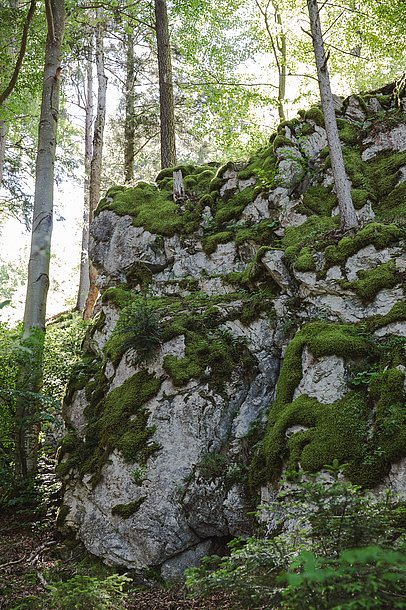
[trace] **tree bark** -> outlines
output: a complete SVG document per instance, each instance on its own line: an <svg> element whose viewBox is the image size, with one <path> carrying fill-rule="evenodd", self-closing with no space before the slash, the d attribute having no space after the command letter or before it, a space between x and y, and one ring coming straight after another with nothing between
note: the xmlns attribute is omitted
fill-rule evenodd
<svg viewBox="0 0 406 610"><path fill-rule="evenodd" d="M125 102L125 118L124 141L124 169L125 183L130 183L134 181L134 165L135 143L135 96L134 92L135 74L134 41L134 36L128 33L126 41L127 48L126 65L126 79Z"/></svg>
<svg viewBox="0 0 406 610"><path fill-rule="evenodd" d="M85 128L85 133L84 142L85 146L84 157L84 190L83 192L84 200L82 238L79 286L76 307L78 311L83 313L90 287L89 268L89 239L90 199L89 195L90 179L90 172L92 156L92 133L94 113L93 96L93 63L92 50L90 46L87 52L86 69Z"/></svg>
<svg viewBox="0 0 406 610"><path fill-rule="evenodd" d="M0 186L3 180L4 166L6 147L7 128L7 124L2 120L0 120Z"/></svg>
<svg viewBox="0 0 406 610"><path fill-rule="evenodd" d="M317 0L307 0L317 72L322 107L330 155L331 163L335 186L341 218L341 229L348 230L358 226L358 222L354 206L352 200L350 183L346 174L337 124L327 65L328 61L328 57L325 53Z"/></svg>
<svg viewBox="0 0 406 610"><path fill-rule="evenodd" d="M23 477L35 475L37 466L39 422L39 405L35 395L42 386L42 359L49 277L50 252L53 218L54 167L58 118L59 114L60 62L65 19L64 0L46 0L45 6L48 30L46 42L42 100L38 137L38 146L36 164L35 187L28 279L23 326L23 343L25 347L26 358L20 369L18 387L20 395L16 405L16 474Z"/></svg>
<svg viewBox="0 0 406 610"><path fill-rule="evenodd" d="M286 94L287 59L286 36L285 32L283 30L282 18L277 5L274 4L276 22L281 29L280 34L276 37L276 42L280 57L278 69L278 112L280 121L285 121L286 117L284 109L284 105Z"/></svg>
<svg viewBox="0 0 406 610"><path fill-rule="evenodd" d="M169 31L167 9L165 0L155 0L155 24L158 58L159 83L160 101L160 126L161 148L161 168L170 167L176 165L175 123L174 104L173 81Z"/></svg>
<svg viewBox="0 0 406 610"><path fill-rule="evenodd" d="M94 127L92 150L92 156L90 170L89 199L89 224L93 221L94 213L100 198L104 133L106 110L107 78L105 74L104 55L104 43L103 39L105 26L101 19L100 12L97 16L99 20L96 30L96 47L95 51L98 83L97 110ZM85 320L90 318L93 312L94 306L98 296L98 290L96 285L97 273L91 261L89 267L89 280L90 284L85 306L83 317Z"/></svg>

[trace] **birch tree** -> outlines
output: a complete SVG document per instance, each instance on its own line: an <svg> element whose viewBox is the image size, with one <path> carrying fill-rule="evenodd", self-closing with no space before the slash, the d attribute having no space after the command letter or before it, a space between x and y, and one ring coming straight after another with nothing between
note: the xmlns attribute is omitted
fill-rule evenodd
<svg viewBox="0 0 406 610"><path fill-rule="evenodd" d="M319 10L317 0L307 0L313 46L322 107L334 181L341 218L341 229L348 230L357 227L358 221L352 200L350 183L346 174L335 113L328 69L328 56L325 52L321 27Z"/></svg>
<svg viewBox="0 0 406 610"><path fill-rule="evenodd" d="M40 430L38 401L35 396L42 384L42 372L43 342L45 330L46 306L49 283L49 274L50 252L53 218L54 167L59 106L59 100L61 65L61 48L63 39L65 19L64 0L46 0L45 5L47 29L41 110L38 133L34 202L27 289L23 325L23 343L27 356L20 369L18 387L20 393L16 407L16 475L24 477L32 477L37 470L38 436Z"/></svg>

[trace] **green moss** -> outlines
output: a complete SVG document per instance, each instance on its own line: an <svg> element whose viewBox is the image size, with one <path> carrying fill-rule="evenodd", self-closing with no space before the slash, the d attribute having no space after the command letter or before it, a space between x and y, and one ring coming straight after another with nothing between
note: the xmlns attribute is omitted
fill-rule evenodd
<svg viewBox="0 0 406 610"><path fill-rule="evenodd" d="M365 163L362 161L361 152L358 147L351 148L344 146L343 149L343 156L345 168L348 176L354 188L367 189L369 188L369 181L365 169Z"/></svg>
<svg viewBox="0 0 406 610"><path fill-rule="evenodd" d="M406 165L406 152L402 152L384 151L371 159L365 163L365 172L370 182L373 192L377 194L378 199L382 199L387 196L395 188L399 181L400 177L400 168Z"/></svg>
<svg viewBox="0 0 406 610"><path fill-rule="evenodd" d="M204 250L208 255L216 251L218 245L232 241L234 237L234 233L230 231L220 231L220 232L208 235L202 240L202 245Z"/></svg>
<svg viewBox="0 0 406 610"><path fill-rule="evenodd" d="M303 194L303 201L301 205L297 207L297 211L307 215L316 214L319 216L331 216L331 212L337 204L337 197L331 192L331 188L326 188L322 186L312 186Z"/></svg>
<svg viewBox="0 0 406 610"><path fill-rule="evenodd" d="M243 190L236 193L226 200L224 198L220 200L214 215L214 220L217 226L232 220L237 220L241 215L246 206L254 200L254 187L252 186L246 188Z"/></svg>
<svg viewBox="0 0 406 610"><path fill-rule="evenodd" d="M381 290L385 288L392 288L399 282L396 272L396 267L395 262L392 260L382 264L371 270L360 270L358 273L358 279L350 282L342 282L341 285L346 289L353 290L365 305L371 303L379 292Z"/></svg>
<svg viewBox="0 0 406 610"><path fill-rule="evenodd" d="M138 261L133 264L126 274L126 278L128 286L135 286L139 285L144 292L152 282L153 275L151 270L145 263Z"/></svg>
<svg viewBox="0 0 406 610"><path fill-rule="evenodd" d="M369 487L377 485L388 472L391 464L406 455L406 420L404 380L404 373L387 362L387 354L365 330L365 325L308 323L298 332L288 345L278 382L276 397L270 409L267 430L251 466L250 479L253 487L270 480L277 480L283 467L294 470L301 466L305 471L316 472L335 459L347 465L346 474L355 483ZM373 363L380 371L365 378L368 387L351 392L332 404L320 404L316 399L305 395L293 400L294 392L302 377L302 350L306 344L315 358L335 354L344 358L347 363L355 360ZM305 430L287 437L286 432L290 427L297 425L306 426ZM398 311L391 314L391 318L400 315L399 306Z"/></svg>
<svg viewBox="0 0 406 610"><path fill-rule="evenodd" d="M351 256L367 245L372 244L378 249L382 249L399 240L402 236L402 230L394 224L385 225L380 223L372 222L360 229L355 235L342 238L337 245L331 245L325 248L325 262L326 268L336 265L341 265Z"/></svg>
<svg viewBox="0 0 406 610"><path fill-rule="evenodd" d="M352 199L355 209L359 210L360 209L367 203L368 199L373 201L373 198L369 191L364 189L352 189L351 191L351 195Z"/></svg>
<svg viewBox="0 0 406 610"><path fill-rule="evenodd" d="M296 259L294 265L295 270L300 272L304 272L315 271L316 269L315 259L313 254L310 248L306 247L301 249L298 257Z"/></svg>
<svg viewBox="0 0 406 610"><path fill-rule="evenodd" d="M123 287L122 285L118 287L113 287L109 288L103 292L102 298L102 302L111 304L115 306L119 309L123 309L125 306L130 304L133 300L135 295L131 291L129 287Z"/></svg>
<svg viewBox="0 0 406 610"><path fill-rule="evenodd" d="M348 145L354 145L358 143L360 131L358 127L352 123L349 122L342 119L337 119L337 124L339 132L340 141Z"/></svg>
<svg viewBox="0 0 406 610"><path fill-rule="evenodd" d="M137 500L130 502L126 504L119 504L115 505L112 509L112 515L120 517L124 519L128 519L139 510L140 507L146 499L145 495Z"/></svg>
<svg viewBox="0 0 406 610"><path fill-rule="evenodd" d="M161 181L166 178L172 178L174 172L181 170L183 178L191 174L195 173L197 167L190 165L178 165L174 167L164 169L159 172L156 178L157 183Z"/></svg>
<svg viewBox="0 0 406 610"><path fill-rule="evenodd" d="M303 247L309 246L309 244L315 245L323 241L323 236L328 233L336 227L338 222L338 218L310 216L306 222L297 227L287 227L282 241L282 247L285 252L285 260L292 265Z"/></svg>
<svg viewBox="0 0 406 610"><path fill-rule="evenodd" d="M62 461L58 467L58 475L65 476L71 468L77 469L82 477L85 473L91 473L93 486L99 482L102 468L115 448L119 450L126 461L144 464L148 458L160 448L151 438L154 432L154 428L148 425L148 412L143 405L157 394L161 384L160 380L146 370L141 370L109 393L94 391L89 395L90 404L84 409L87 422L83 441L72 433L67 436L67 440L62 443L61 456Z"/></svg>
<svg viewBox="0 0 406 610"><path fill-rule="evenodd" d="M393 323L401 321L406 321L406 301L402 300L397 302L386 315L379 315L369 319L364 323L366 328L369 333L373 333L378 329L386 326Z"/></svg>
<svg viewBox="0 0 406 610"><path fill-rule="evenodd" d="M318 107L313 107L306 111L304 117L307 120L312 120L317 125L324 128L324 116L322 110Z"/></svg>
<svg viewBox="0 0 406 610"><path fill-rule="evenodd" d="M299 122L298 119L293 119L289 120L286 120L281 122L278 127L278 133L282 134L283 136L285 129L287 126L290 130L294 130L296 126L297 126Z"/></svg>
<svg viewBox="0 0 406 610"><path fill-rule="evenodd" d="M185 385L191 378L198 379L204 375L208 374L209 382L217 391L221 391L225 383L229 381L234 370L238 367L246 368L255 364L255 360L249 353L245 346L244 342L234 337L228 332L221 330L215 330L204 335L194 331L188 330L185 334L185 358L179 358L169 355L165 357L163 365L165 370L170 376L175 386Z"/></svg>
<svg viewBox="0 0 406 610"><path fill-rule="evenodd" d="M273 144L273 151L275 152L278 148L283 147L293 147L294 143L289 139L282 135L279 135L274 139Z"/></svg>
<svg viewBox="0 0 406 610"><path fill-rule="evenodd" d="M406 218L406 182L403 182L394 188L381 202L379 209L379 217L386 221L395 222L402 222L402 219Z"/></svg>

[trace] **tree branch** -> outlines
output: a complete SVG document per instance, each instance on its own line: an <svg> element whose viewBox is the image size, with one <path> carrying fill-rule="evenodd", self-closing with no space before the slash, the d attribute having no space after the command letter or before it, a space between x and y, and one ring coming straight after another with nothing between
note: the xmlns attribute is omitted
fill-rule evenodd
<svg viewBox="0 0 406 610"><path fill-rule="evenodd" d="M29 10L26 17L24 24L19 54L18 55L13 73L9 82L9 83L5 89L0 95L0 107L4 102L9 96L15 88L19 73L22 65L26 50L28 35L29 28L36 8L36 0L31 0Z"/></svg>

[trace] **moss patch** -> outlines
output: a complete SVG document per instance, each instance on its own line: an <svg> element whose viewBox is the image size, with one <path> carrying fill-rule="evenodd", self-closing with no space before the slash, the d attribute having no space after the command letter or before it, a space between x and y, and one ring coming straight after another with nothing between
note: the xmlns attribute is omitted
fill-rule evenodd
<svg viewBox="0 0 406 610"><path fill-rule="evenodd" d="M378 341L367 332L365 323L355 324L329 324L317 322L306 324L288 344L278 382L276 397L270 409L267 431L250 468L250 479L253 489L266 481L277 481L282 469L295 470L300 466L307 472L318 471L335 459L346 464L346 474L355 483L368 487L376 486L388 472L391 464L406 455L406 436L404 423L406 419L404 381L404 373L394 367L405 360L402 343L398 350L386 348L386 344ZM315 399L304 395L293 400L294 392L302 377L302 351L305 345L315 357L335 354L344 358L347 364L357 362L357 367L368 366L371 373L363 375L363 386L357 385L357 390L348 392L344 397L329 405L321 404ZM285 432L294 425L306 426L305 430L287 437ZM405 306L398 305L389 319L406 315ZM381 317L380 324L389 323Z"/></svg>
<svg viewBox="0 0 406 610"><path fill-rule="evenodd" d="M380 290L393 287L397 284L399 280L397 276L395 262L391 260L371 270L360 270L358 273L358 279L350 282L341 282L342 287L346 289L353 290L365 305L371 303L379 292Z"/></svg>
<svg viewBox="0 0 406 610"><path fill-rule="evenodd" d="M84 441L80 440L74 432L68 434L63 441L61 449L61 459L67 455L68 459L61 462L58 468L58 475L63 476L72 468L76 468L82 476L87 473L92 473L92 482L95 486L100 480L102 468L115 448L119 450L126 461L131 462L145 463L149 457L159 449L158 445L151 440L155 428L148 426L148 412L143 406L147 401L156 395L162 382L146 370L141 370L105 396L98 393L90 395L90 402L85 411L87 422Z"/></svg>
<svg viewBox="0 0 406 610"><path fill-rule="evenodd" d="M147 497L144 496L135 501L130 502L126 504L119 504L115 505L112 509L112 515L120 517L124 519L128 519L129 518L138 511L140 507L143 503Z"/></svg>
<svg viewBox="0 0 406 610"><path fill-rule="evenodd" d="M325 248L325 260L326 268L336 265L344 264L348 257L353 255L362 248L370 244L374 245L376 249L382 249L387 247L401 238L403 234L403 230L394 224L387 225L379 223L373 222L360 229L355 235L342 238L337 245L331 245Z"/></svg>

